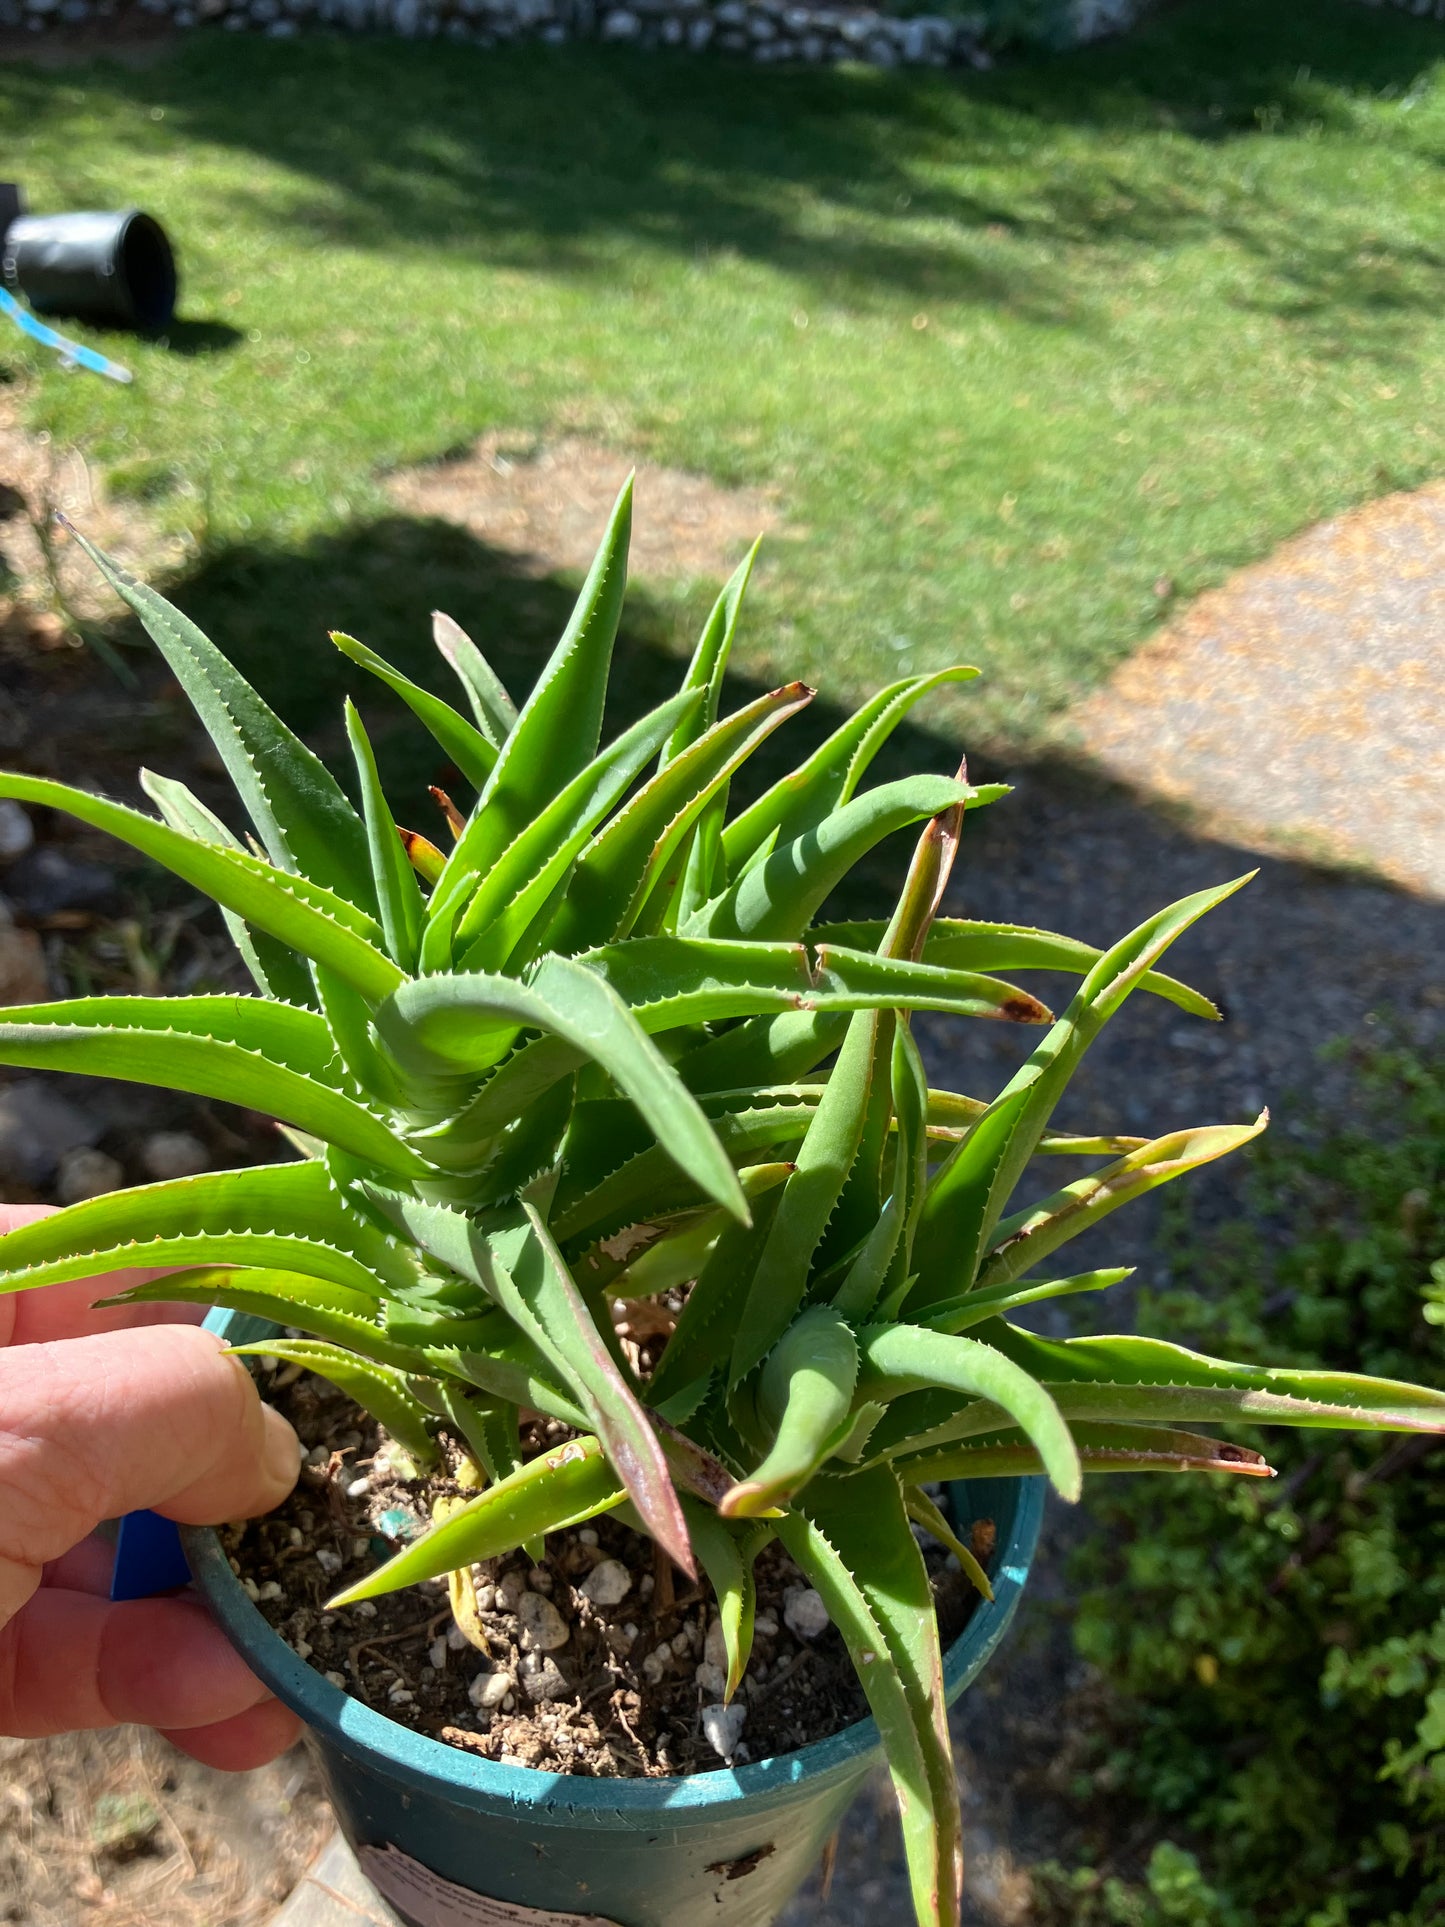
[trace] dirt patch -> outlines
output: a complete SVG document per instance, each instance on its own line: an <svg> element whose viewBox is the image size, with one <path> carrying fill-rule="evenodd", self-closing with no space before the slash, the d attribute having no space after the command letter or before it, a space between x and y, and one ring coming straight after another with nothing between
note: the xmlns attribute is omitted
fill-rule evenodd
<svg viewBox="0 0 1445 1927"><path fill-rule="evenodd" d="M730 1724L719 1725L725 1661L715 1599L706 1584L691 1585L642 1536L608 1516L550 1538L538 1564L521 1551L472 1567L456 1620L442 1580L331 1613L323 1602L424 1529L434 1499L461 1491L449 1477L413 1479L375 1425L328 1383L306 1375L271 1393L308 1448L309 1459L292 1500L266 1519L227 1529L222 1542L263 1614L308 1662L373 1710L425 1734L504 1763L592 1777L634 1778L715 1770L725 1756L740 1763L783 1754L836 1733L866 1715L866 1703L842 1640L799 1571L775 1543L759 1557L756 1641ZM955 1561L929 1548L944 1641L958 1637L974 1598ZM562 1427L532 1441L548 1450L563 1441Z"/></svg>
<svg viewBox="0 0 1445 1927"><path fill-rule="evenodd" d="M307 1754L299 1747L270 1766L248 1774L223 1775L196 1764L151 1732L122 1728L29 1742L0 1738L0 1921L19 1927L123 1927L250 1927L266 1917L299 1881L332 1824Z"/></svg>
<svg viewBox="0 0 1445 1927"><path fill-rule="evenodd" d="M622 455L581 437L567 437L543 446L489 433L464 454L394 474L387 485L394 500L410 514L438 517L461 525L492 546L516 556L539 575L559 569L585 571L594 556L597 535L632 464ZM773 491L723 488L705 476L648 464L638 466L630 572L663 581L727 577L758 534L780 529L781 511Z"/></svg>
<svg viewBox="0 0 1445 1927"><path fill-rule="evenodd" d="M14 28L0 29L0 62L26 62L51 71L104 59L135 70L151 66L172 47L180 35L170 20L133 6L115 6L112 0L102 0L95 19L75 24L47 26L43 32Z"/></svg>

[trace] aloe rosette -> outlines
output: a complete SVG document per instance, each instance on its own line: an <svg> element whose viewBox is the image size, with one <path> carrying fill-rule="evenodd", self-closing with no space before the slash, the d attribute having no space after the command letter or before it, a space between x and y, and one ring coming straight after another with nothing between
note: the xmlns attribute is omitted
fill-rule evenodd
<svg viewBox="0 0 1445 1927"><path fill-rule="evenodd" d="M909 678L882 691L747 808L730 808L732 777L813 692L795 682L721 715L722 683L753 559L746 559L715 605L677 695L602 746L603 709L625 581L631 493L624 489L566 631L520 710L468 636L439 615L434 638L466 701L455 709L348 636L335 643L409 705L476 799L447 809L449 849L395 823L359 714L345 711L359 805L184 615L91 550L165 657L216 743L250 823L239 836L177 781L142 773L156 816L37 776L0 776L0 795L63 811L128 843L217 901L257 994L86 998L8 1010L0 1024L0 1062L149 1082L246 1105L277 1118L300 1155L294 1162L163 1182L77 1204L0 1240L0 1286L12 1290L139 1265L180 1269L124 1298L183 1299L262 1314L299 1334L263 1347L333 1379L422 1466L436 1463L442 1430L474 1461L481 1490L333 1604L436 1577L615 1510L716 1591L734 1692L750 1657L755 1557L776 1536L824 1598L876 1715L898 1788L918 1921L958 1920L962 1861L937 1626L915 1524L951 1547L982 1590L989 1584L928 1493L940 1480L1043 1472L1071 1500L1087 1471L1268 1471L1259 1455L1190 1429L1216 1421L1442 1431L1445 1396L1387 1380L1225 1363L1146 1337L1043 1338L1013 1320L1033 1303L1118 1283L1122 1269L1065 1274L1055 1254L1117 1207L1250 1140L1265 1121L1141 1138L1060 1133L1053 1113L1084 1051L1136 988L1208 1020L1214 1006L1158 968L1169 945L1238 883L1185 897L1105 951L1049 932L938 915L965 816L1004 791L930 773L867 786L874 755L915 703L969 668ZM1037 1048L990 1101L931 1088L909 1024L918 1009L1042 1027ZM913 826L917 843L893 917L878 923L820 921L835 887L875 844ZM670 1294L676 1325L651 1370L619 1339L617 1306ZM1035 1157L1097 1156L1099 1169L1020 1209L1013 1198ZM1062 1016L998 974L1039 969L1079 978ZM560 1420L564 1442L525 1456L521 1415Z"/></svg>

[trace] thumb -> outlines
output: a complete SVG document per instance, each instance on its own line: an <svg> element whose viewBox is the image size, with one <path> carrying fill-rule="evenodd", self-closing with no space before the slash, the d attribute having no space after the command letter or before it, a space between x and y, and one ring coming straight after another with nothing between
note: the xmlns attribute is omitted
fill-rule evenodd
<svg viewBox="0 0 1445 1927"><path fill-rule="evenodd" d="M24 1602L43 1566L86 1536L101 1519L149 1506L182 1523L215 1523L263 1512L280 1503L294 1485L299 1465L298 1443L289 1423L262 1402L242 1362L225 1355L219 1338L195 1327L161 1326L0 1351L0 1619Z"/></svg>

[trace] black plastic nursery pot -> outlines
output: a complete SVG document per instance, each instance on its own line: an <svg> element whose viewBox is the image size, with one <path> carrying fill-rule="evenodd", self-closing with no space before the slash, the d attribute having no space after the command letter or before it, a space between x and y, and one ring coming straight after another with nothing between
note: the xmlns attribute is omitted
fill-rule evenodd
<svg viewBox="0 0 1445 1927"><path fill-rule="evenodd" d="M178 277L172 248L163 228L153 217L134 208L113 212L76 212L46 215L17 215L5 228L0 264L6 287L25 297L37 314L73 316L95 324L157 335L171 323L177 299Z"/></svg>
<svg viewBox="0 0 1445 1927"><path fill-rule="evenodd" d="M768 1927L801 1883L883 1753L875 1722L867 1719L822 1742L757 1764L669 1779L598 1780L501 1765L413 1732L356 1701L295 1655L248 1598L214 1532L196 1527L182 1534L195 1583L222 1627L259 1677L306 1722L341 1829L374 1887L414 1927ZM1043 1511L1042 1479L976 1481L951 1488L957 1525L991 1518L998 1533L993 1602L981 1602L945 1659L945 1687L950 1703L976 1678L1004 1636L1027 1578ZM215 1312L206 1324L235 1344L263 1338L278 1328L243 1314Z"/></svg>

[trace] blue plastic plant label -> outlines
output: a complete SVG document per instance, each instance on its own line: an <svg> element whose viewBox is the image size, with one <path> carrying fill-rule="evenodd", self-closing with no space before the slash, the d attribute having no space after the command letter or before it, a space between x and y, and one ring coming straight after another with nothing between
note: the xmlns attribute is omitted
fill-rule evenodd
<svg viewBox="0 0 1445 1927"><path fill-rule="evenodd" d="M175 1523L144 1509L127 1514L119 1522L109 1595L112 1601L136 1600L171 1591L188 1584L191 1576Z"/></svg>
<svg viewBox="0 0 1445 1927"><path fill-rule="evenodd" d="M474 1893L442 1878L393 1846L362 1845L356 1852L357 1863L376 1891L414 1927L617 1927L617 1923L597 1915L539 1909Z"/></svg>

